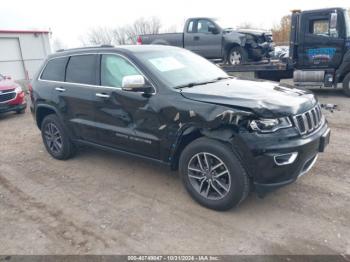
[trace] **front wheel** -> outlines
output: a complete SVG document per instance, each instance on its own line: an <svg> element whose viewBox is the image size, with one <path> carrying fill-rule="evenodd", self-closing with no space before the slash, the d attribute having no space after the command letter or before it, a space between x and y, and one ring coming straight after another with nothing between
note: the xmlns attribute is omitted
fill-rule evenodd
<svg viewBox="0 0 350 262"><path fill-rule="evenodd" d="M239 46L234 46L236 47L232 47L228 54L227 60L230 65L236 65L246 63L248 60L248 56L247 51L243 48Z"/></svg>
<svg viewBox="0 0 350 262"><path fill-rule="evenodd" d="M206 207L217 210L227 210L239 204L245 199L249 192L249 178L241 162L230 147L222 143L215 140L204 138L200 138L191 143L185 148L180 157L180 172L185 187L189 193L197 202Z"/></svg>
<svg viewBox="0 0 350 262"><path fill-rule="evenodd" d="M348 73L345 77L343 81L343 90L344 94L350 97L350 73Z"/></svg>

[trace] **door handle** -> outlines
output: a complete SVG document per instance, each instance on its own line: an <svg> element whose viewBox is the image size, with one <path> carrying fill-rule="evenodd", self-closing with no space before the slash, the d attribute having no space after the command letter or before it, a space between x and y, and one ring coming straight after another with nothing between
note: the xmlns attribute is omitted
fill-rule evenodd
<svg viewBox="0 0 350 262"><path fill-rule="evenodd" d="M102 98L109 98L110 96L110 95L102 93L96 93L96 96Z"/></svg>
<svg viewBox="0 0 350 262"><path fill-rule="evenodd" d="M194 36L193 39L195 40L199 40L201 38L198 36Z"/></svg>
<svg viewBox="0 0 350 262"><path fill-rule="evenodd" d="M64 92L67 90L65 89L60 87L56 87L55 90L60 92Z"/></svg>

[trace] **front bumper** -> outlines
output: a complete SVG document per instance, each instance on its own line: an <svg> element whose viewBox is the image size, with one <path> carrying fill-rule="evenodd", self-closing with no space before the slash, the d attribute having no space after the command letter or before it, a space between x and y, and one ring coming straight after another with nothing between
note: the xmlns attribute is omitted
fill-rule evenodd
<svg viewBox="0 0 350 262"><path fill-rule="evenodd" d="M0 103L0 113L4 113L14 111L20 111L24 110L27 106L27 103L23 103L21 104L12 105L8 104L3 104L1 105Z"/></svg>
<svg viewBox="0 0 350 262"><path fill-rule="evenodd" d="M247 161L249 171L253 179L254 188L258 196L262 197L267 193L276 189L294 182L301 176L308 172L316 162L319 153L323 152L329 141L330 131L326 122L317 130L317 131L306 137L285 138L276 134L266 138L262 142L260 137L259 143L255 143L257 138L253 139L254 134L251 134L246 141L246 143L250 149L251 153L251 157ZM297 153L296 158L290 163L279 165L276 162L276 156L287 154L291 154L292 153ZM286 129L284 132L288 132Z"/></svg>

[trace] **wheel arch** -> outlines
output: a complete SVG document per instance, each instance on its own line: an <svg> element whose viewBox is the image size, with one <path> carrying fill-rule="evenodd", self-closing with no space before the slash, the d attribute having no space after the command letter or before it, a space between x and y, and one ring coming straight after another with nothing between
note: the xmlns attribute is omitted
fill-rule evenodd
<svg viewBox="0 0 350 262"><path fill-rule="evenodd" d="M60 117L58 112L56 108L52 106L48 105L39 105L41 104L37 105L36 110L35 116L36 122L38 128L41 129L41 125L43 120L47 115L51 114L55 114L59 116Z"/></svg>
<svg viewBox="0 0 350 262"><path fill-rule="evenodd" d="M336 83L342 83L347 74L350 73L350 50L349 50L344 54L343 59L340 65L336 71Z"/></svg>
<svg viewBox="0 0 350 262"><path fill-rule="evenodd" d="M244 48L245 47L241 45L237 42L230 42L232 43L227 43L224 48L224 53L226 58L227 58L229 54L232 49L232 48L236 47L240 47Z"/></svg>
<svg viewBox="0 0 350 262"><path fill-rule="evenodd" d="M181 154L186 147L195 140L199 138L205 137L207 138L216 140L225 143L232 148L231 139L237 135L235 131L231 128L223 127L215 129L200 128L195 126L189 126L178 132L176 140L172 147L170 154L170 166L172 170L177 170L179 166L179 161Z"/></svg>

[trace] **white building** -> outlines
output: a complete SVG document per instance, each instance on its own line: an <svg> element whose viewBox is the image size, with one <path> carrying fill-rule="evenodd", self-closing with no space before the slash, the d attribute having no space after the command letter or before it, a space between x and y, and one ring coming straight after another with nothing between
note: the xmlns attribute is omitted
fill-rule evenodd
<svg viewBox="0 0 350 262"><path fill-rule="evenodd" d="M14 80L31 79L36 72L47 55L51 53L49 38L50 31L24 31L4 30L0 30L0 74L11 76Z"/></svg>

